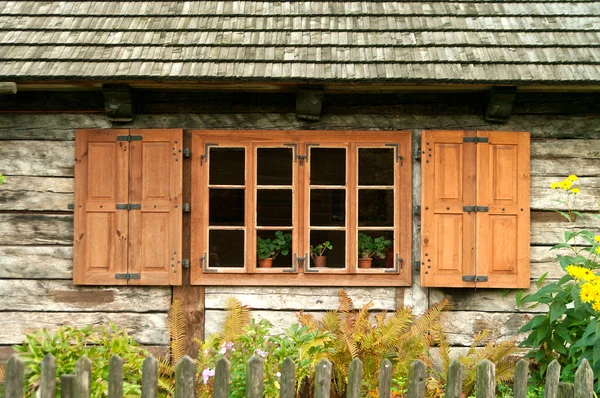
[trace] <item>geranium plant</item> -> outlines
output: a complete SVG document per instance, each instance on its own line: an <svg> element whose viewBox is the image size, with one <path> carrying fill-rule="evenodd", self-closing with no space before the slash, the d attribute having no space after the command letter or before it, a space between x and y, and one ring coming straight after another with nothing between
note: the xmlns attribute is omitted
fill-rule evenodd
<svg viewBox="0 0 600 398"><path fill-rule="evenodd" d="M386 254L386 250L391 246L392 242L388 240L383 236L378 237L373 239L374 238L362 233L358 233L358 253L360 258L372 258L376 256L380 258L385 258Z"/></svg>
<svg viewBox="0 0 600 398"><path fill-rule="evenodd" d="M311 255L314 257L323 256L326 250L332 250L333 248L332 244L328 241L324 242L314 246L311 245L310 250L311 248Z"/></svg>
<svg viewBox="0 0 600 398"><path fill-rule="evenodd" d="M288 233L289 234L284 234L280 231L276 231L274 238L262 238L259 236L257 236L257 255L260 260L269 259L274 259L280 254L286 256L289 252L291 248L292 235Z"/></svg>

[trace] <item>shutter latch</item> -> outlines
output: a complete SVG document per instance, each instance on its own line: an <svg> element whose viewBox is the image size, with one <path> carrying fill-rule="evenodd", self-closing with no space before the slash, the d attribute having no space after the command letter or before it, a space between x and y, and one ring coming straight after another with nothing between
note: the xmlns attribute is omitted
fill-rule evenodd
<svg viewBox="0 0 600 398"><path fill-rule="evenodd" d="M139 273L119 273L115 274L115 276L116 279L124 279L128 280L133 279L141 279L141 274Z"/></svg>
<svg viewBox="0 0 600 398"><path fill-rule="evenodd" d="M468 137L463 137L463 142L468 143L487 143L489 142L489 138L487 137L476 137L470 136Z"/></svg>
<svg viewBox="0 0 600 398"><path fill-rule="evenodd" d="M482 276L470 275L466 275L462 277L462 280L466 282L488 282L488 276Z"/></svg>
<svg viewBox="0 0 600 398"><path fill-rule="evenodd" d="M141 210L141 204L116 204L116 209L119 210Z"/></svg>
<svg viewBox="0 0 600 398"><path fill-rule="evenodd" d="M489 207L487 206L463 206L463 211L468 212L489 212Z"/></svg>
<svg viewBox="0 0 600 398"><path fill-rule="evenodd" d="M136 141L142 141L142 138L144 138L140 135L136 136L129 135L125 136L118 136L116 137L117 141L129 141L127 142Z"/></svg>

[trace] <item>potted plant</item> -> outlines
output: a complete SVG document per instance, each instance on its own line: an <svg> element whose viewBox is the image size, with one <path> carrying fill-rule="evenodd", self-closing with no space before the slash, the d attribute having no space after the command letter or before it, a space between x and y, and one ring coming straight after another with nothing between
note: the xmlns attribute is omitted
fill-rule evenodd
<svg viewBox="0 0 600 398"><path fill-rule="evenodd" d="M371 268L373 257L376 256L382 259L386 257L386 250L393 244L383 236L378 237L374 239L371 237L362 233L358 233L358 268Z"/></svg>
<svg viewBox="0 0 600 398"><path fill-rule="evenodd" d="M257 247L258 265L259 267L270 268L273 261L280 253L285 256L290 253L292 237L292 234L284 234L280 231L276 231L274 238L262 238L257 235Z"/></svg>
<svg viewBox="0 0 600 398"><path fill-rule="evenodd" d="M332 250L333 248L332 244L328 241L319 244L315 246L310 247L311 252L312 264L316 267L327 267L327 258L324 254L326 250Z"/></svg>

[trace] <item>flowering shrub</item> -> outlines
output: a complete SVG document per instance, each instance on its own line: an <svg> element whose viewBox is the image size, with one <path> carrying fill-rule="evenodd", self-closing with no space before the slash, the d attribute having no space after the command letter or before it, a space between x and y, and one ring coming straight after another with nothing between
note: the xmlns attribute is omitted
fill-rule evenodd
<svg viewBox="0 0 600 398"><path fill-rule="evenodd" d="M553 359L557 360L562 368L561 381L573 381L576 368L584 358L590 362L595 376L595 389L600 392L600 324L598 317L600 310L600 278L596 273L600 268L598 261L600 252L600 235L584 230L577 229L575 224L577 217L584 217L581 213L573 209L577 195L582 191L576 186L578 179L576 175L570 175L565 180L552 183L551 188L561 190L566 198L558 201L562 208L556 211L568 220L569 228L564 234L564 243L553 246L552 250L561 249L563 254L556 255L565 274L561 279L541 287L537 292L521 297L517 294L517 306L528 304L532 306L543 304L548 306L548 313L534 316L519 332L530 332L522 345L533 349L526 356L534 359L540 369L533 369L532 374L541 385L548 366ZM538 281L538 288L542 285L545 275Z"/></svg>

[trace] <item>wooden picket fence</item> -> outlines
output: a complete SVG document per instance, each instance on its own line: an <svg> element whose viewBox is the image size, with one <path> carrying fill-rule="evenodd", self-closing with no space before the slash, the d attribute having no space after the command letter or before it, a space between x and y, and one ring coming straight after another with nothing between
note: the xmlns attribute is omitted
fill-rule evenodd
<svg viewBox="0 0 600 398"><path fill-rule="evenodd" d="M588 361L584 359L575 374L575 384L559 383L560 365L555 360L549 365L545 389L545 398L593 398L593 373ZM92 364L88 358L82 357L77 361L74 374L60 376L61 396L65 398L88 398L90 394ZM186 355L177 364L175 370L175 398L191 398L196 396L197 371L195 362ZM24 362L16 354L7 363L5 385L5 398L23 398L24 374ZM476 398L494 398L496 392L494 364L487 360L483 360L476 367ZM264 359L256 355L247 364L246 398L263 398L263 383ZM54 398L56 387L56 359L49 353L43 360L41 366L41 375L38 398ZM425 384L427 376L425 363L417 360L410 365L407 390L407 398L424 398L426 390ZM158 394L158 361L151 356L144 360L142 372L142 398L156 398ZM332 364L324 358L317 366L314 383L314 398L330 398L332 373ZM123 361L119 356L113 356L109 365L108 398L123 398ZM220 358L215 367L213 398L228 398L229 392L230 364L225 358ZM449 367L445 394L445 398L461 398L463 378L463 365L454 360ZM296 393L294 372L295 366L292 359L288 358L282 363L280 383L280 398L294 398ZM362 362L357 358L350 363L347 398L359 398L363 371ZM526 398L529 363L521 359L516 366L513 390L515 398ZM391 398L392 364L385 358L381 364L379 375L379 398Z"/></svg>

